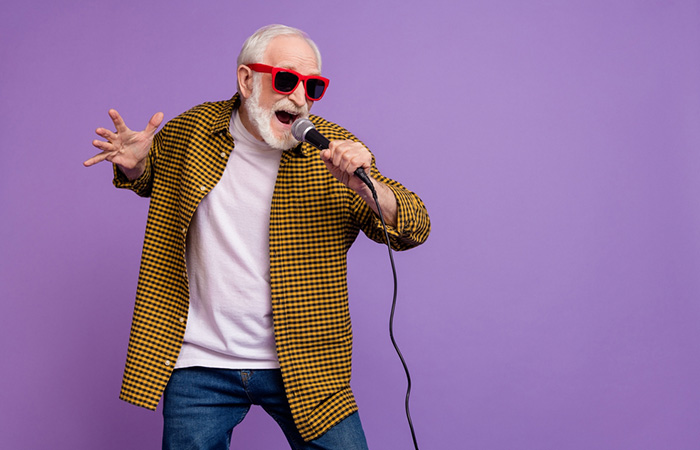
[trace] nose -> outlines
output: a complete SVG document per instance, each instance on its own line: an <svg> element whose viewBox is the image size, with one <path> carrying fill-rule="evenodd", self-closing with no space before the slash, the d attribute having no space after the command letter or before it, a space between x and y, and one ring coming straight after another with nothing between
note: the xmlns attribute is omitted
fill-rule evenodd
<svg viewBox="0 0 700 450"><path fill-rule="evenodd" d="M293 92L288 95L290 99L296 106L303 107L306 103L306 96L304 84L305 83L301 82L299 84Z"/></svg>

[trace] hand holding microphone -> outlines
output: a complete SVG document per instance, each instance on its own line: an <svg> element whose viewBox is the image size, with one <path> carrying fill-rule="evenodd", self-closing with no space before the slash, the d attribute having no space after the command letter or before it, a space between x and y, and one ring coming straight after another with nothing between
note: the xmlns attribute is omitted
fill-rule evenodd
<svg viewBox="0 0 700 450"><path fill-rule="evenodd" d="M348 140L344 141L330 141L318 131L309 119L299 119L292 125L292 134L297 141L307 142L321 150L321 157L331 173L344 184L358 193L365 184L374 193L372 182L364 171L364 167L371 167L372 156L365 146L358 142Z"/></svg>

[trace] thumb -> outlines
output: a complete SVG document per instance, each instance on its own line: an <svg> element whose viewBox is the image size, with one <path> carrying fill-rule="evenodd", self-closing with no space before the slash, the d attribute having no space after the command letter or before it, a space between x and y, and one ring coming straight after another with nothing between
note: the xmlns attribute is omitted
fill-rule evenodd
<svg viewBox="0 0 700 450"><path fill-rule="evenodd" d="M150 134L154 134L162 122L164 117L164 115L162 112L158 112L152 116L149 121L145 130L144 131Z"/></svg>

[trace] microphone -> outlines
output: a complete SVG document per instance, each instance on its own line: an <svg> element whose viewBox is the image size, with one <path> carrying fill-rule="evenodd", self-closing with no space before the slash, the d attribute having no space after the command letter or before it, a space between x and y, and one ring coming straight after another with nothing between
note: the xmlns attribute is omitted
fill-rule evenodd
<svg viewBox="0 0 700 450"><path fill-rule="evenodd" d="M293 137L300 142L306 142L321 150L327 149L329 148L330 140L324 136L317 130L312 122L304 117L296 120L293 124L291 130ZM369 178L362 167L360 167L355 170L354 174L368 186L372 192L374 192L374 188Z"/></svg>

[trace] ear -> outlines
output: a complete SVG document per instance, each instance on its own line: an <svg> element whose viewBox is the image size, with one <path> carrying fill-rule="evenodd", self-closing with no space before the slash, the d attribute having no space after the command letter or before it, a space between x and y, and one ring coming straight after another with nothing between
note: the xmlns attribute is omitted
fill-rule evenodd
<svg viewBox="0 0 700 450"><path fill-rule="evenodd" d="M252 92L253 75L253 71L248 67L244 65L239 65L237 71L237 77L239 93L240 93L242 97L246 99L249 98Z"/></svg>

